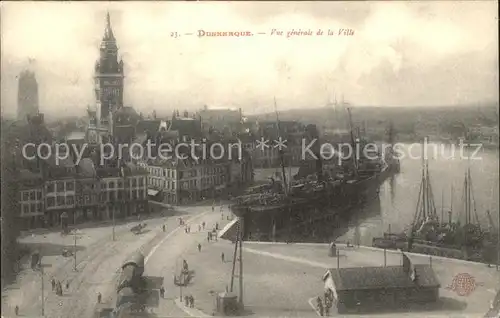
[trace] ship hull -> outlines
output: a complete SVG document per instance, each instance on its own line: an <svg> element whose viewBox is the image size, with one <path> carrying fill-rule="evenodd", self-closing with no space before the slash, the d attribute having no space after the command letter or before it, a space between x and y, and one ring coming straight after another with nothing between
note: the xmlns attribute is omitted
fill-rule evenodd
<svg viewBox="0 0 500 318"><path fill-rule="evenodd" d="M474 249L465 247L459 248L457 245L441 244L431 242L417 241L412 244L411 251L408 247L408 239L385 238L374 238L372 244L373 247L396 250L408 251L421 254L466 260L471 261L481 262L489 264L493 264L497 262L498 253L496 243L491 240L485 241L482 247L478 247Z"/></svg>
<svg viewBox="0 0 500 318"><path fill-rule="evenodd" d="M273 205L265 204L250 206L231 205L234 214L244 218L244 240L301 242L328 242L331 238L331 233L343 225L348 218L355 217L354 212L356 207L367 204L378 198L380 186L391 174L387 167L380 172L365 176L361 176L359 180L343 182L330 187L326 187L321 191L305 194L301 197L293 196L289 202Z"/></svg>

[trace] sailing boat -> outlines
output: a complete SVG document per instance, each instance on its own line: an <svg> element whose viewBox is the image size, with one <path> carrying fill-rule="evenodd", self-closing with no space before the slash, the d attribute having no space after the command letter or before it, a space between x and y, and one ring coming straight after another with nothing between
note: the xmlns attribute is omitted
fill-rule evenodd
<svg viewBox="0 0 500 318"><path fill-rule="evenodd" d="M405 244L408 250L412 250L413 243L437 245L441 245L450 240L449 230L450 228L449 224L445 224L439 218L437 214L432 185L430 177L428 160L423 157L422 164L422 173L417 203L413 221L407 233L402 233L398 234L392 233L384 233L384 238L374 238L372 243L374 247L389 248L403 248Z"/></svg>
<svg viewBox="0 0 500 318"><path fill-rule="evenodd" d="M470 168L470 164L468 164L464 180L463 195L464 219L465 223L462 228L463 236L463 241L464 245L470 248L481 248L484 236L483 230L481 228L477 212L472 183L471 173Z"/></svg>

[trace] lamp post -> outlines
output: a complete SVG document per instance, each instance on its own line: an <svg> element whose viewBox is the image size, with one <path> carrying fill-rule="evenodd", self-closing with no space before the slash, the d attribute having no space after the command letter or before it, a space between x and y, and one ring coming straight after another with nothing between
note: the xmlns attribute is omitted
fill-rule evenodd
<svg viewBox="0 0 500 318"><path fill-rule="evenodd" d="M77 255L76 257L77 252L77 248L76 244L77 240L77 231L75 227L74 232L74 271L77 271Z"/></svg>
<svg viewBox="0 0 500 318"><path fill-rule="evenodd" d="M41 312L43 318L45 316L44 309L44 276L44 272L42 264L41 266L40 264L41 281L41 299L42 305Z"/></svg>
<svg viewBox="0 0 500 318"><path fill-rule="evenodd" d="M115 235L115 211L114 206L110 207L112 208L112 240L114 241L116 240Z"/></svg>

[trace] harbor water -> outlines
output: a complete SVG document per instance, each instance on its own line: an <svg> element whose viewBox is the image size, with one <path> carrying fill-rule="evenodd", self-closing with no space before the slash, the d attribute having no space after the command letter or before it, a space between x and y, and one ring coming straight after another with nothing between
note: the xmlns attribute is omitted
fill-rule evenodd
<svg viewBox="0 0 500 318"><path fill-rule="evenodd" d="M461 156L458 146L440 144L433 148L429 148L427 157L436 210L439 217L443 216L445 222L449 217L448 211L452 210L451 217L454 221L460 218L461 222L465 221L464 212L463 195L465 172L468 166L471 170L473 193L477 215L482 227L487 228L491 225L486 211L489 210L494 223L494 228L498 230L499 197L499 155L498 150L490 149L482 149L472 157L472 152L464 151L464 156ZM353 240L357 230L363 245L371 245L373 237L380 237L386 231L399 232L408 228L414 217L416 209L422 172L421 148L417 146L412 149L413 158L406 156L401 159L401 166L400 173L389 178L381 185L379 195L380 200L372 202L366 206L360 207L352 213L362 216L358 219L353 218L350 222L348 231L337 239L341 241ZM403 153L407 155L411 146L404 144ZM370 212L380 210L380 214ZM362 215L367 215L366 219Z"/></svg>
<svg viewBox="0 0 500 318"><path fill-rule="evenodd" d="M437 215L447 221L449 217L448 211L452 210L451 217L453 221L459 219L464 222L464 209L463 198L464 180L467 167L471 169L474 202L479 221L482 227L487 228L491 225L486 210L490 211L494 228L498 230L499 196L499 187L498 183L499 175L499 155L498 150L490 149L482 149L472 157L472 152L464 150L462 155L458 146L439 144L427 146L427 155L432 188ZM400 173L389 178L380 185L379 200L373 200L363 206L359 206L350 212L352 216L344 228L332 230L338 242L355 242L358 235L361 244L371 246L373 237L381 237L385 231L400 232L408 228L414 217L416 209L422 173L422 150L421 145L412 146L408 144L400 147L402 155ZM255 181L269 181L271 176L282 173L280 168L272 169L256 169ZM287 169L285 173L294 175L298 169Z"/></svg>

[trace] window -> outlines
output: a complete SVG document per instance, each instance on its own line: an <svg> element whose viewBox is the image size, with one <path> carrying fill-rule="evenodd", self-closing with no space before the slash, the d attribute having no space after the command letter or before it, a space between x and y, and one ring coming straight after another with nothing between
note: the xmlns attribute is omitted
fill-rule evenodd
<svg viewBox="0 0 500 318"><path fill-rule="evenodd" d="M54 192L54 183L49 183L51 184L48 184L47 188L47 192L52 193L50 192Z"/></svg>
<svg viewBox="0 0 500 318"><path fill-rule="evenodd" d="M134 189L137 185L137 181L134 177L134 179L132 179L132 186Z"/></svg>
<svg viewBox="0 0 500 318"><path fill-rule="evenodd" d="M87 204L90 204L91 198L90 200L90 195L86 194L85 197L84 201L86 205Z"/></svg>
<svg viewBox="0 0 500 318"><path fill-rule="evenodd" d="M42 212L42 205L43 204L39 203L37 205L37 210L38 212Z"/></svg>
<svg viewBox="0 0 500 318"><path fill-rule="evenodd" d="M110 181L109 183L109 187L110 189L114 189L115 187L115 185L114 181Z"/></svg>
<svg viewBox="0 0 500 318"><path fill-rule="evenodd" d="M67 181L66 186L67 191L74 191L74 186L73 182L68 182Z"/></svg>
<svg viewBox="0 0 500 318"><path fill-rule="evenodd" d="M24 201L28 201L29 199L29 193L27 191L23 191L22 194L22 200Z"/></svg>
<svg viewBox="0 0 500 318"><path fill-rule="evenodd" d="M116 187L120 188L123 188L123 183L120 179L118 182L118 186Z"/></svg>
<svg viewBox="0 0 500 318"><path fill-rule="evenodd" d="M23 213L25 214L29 213L29 204L23 204Z"/></svg>
<svg viewBox="0 0 500 318"><path fill-rule="evenodd" d="M115 191L110 191L109 194L110 201L115 201L115 196L116 198L115 194Z"/></svg>
<svg viewBox="0 0 500 318"><path fill-rule="evenodd" d="M55 198L53 197L48 197L47 200L47 206L50 207L54 207L55 205Z"/></svg>
<svg viewBox="0 0 500 318"><path fill-rule="evenodd" d="M145 191L143 190L139 190L139 199L144 199L145 197Z"/></svg>
<svg viewBox="0 0 500 318"><path fill-rule="evenodd" d="M35 193L36 192L32 191L30 193L30 199L31 201L35 201Z"/></svg>
<svg viewBox="0 0 500 318"><path fill-rule="evenodd" d="M61 206L65 205L65 200L64 196L57 196L57 206Z"/></svg>
<svg viewBox="0 0 500 318"><path fill-rule="evenodd" d="M142 187L144 186L144 178L142 177L140 178L139 179L139 186Z"/></svg>
<svg viewBox="0 0 500 318"><path fill-rule="evenodd" d="M41 200L41 192L39 191L37 191L37 200Z"/></svg>
<svg viewBox="0 0 500 318"><path fill-rule="evenodd" d="M35 211L36 213L36 204L34 203L33 202L30 206L30 212L34 213Z"/></svg>
<svg viewBox="0 0 500 318"><path fill-rule="evenodd" d="M62 182L57 182L57 188L56 192L64 192L64 183Z"/></svg>

